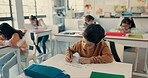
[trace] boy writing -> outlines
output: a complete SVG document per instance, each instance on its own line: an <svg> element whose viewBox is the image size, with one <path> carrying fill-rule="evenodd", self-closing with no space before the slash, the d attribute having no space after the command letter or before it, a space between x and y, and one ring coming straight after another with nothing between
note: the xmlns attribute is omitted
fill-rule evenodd
<svg viewBox="0 0 148 78"><path fill-rule="evenodd" d="M85 30L83 34L83 39L78 41L79 42L77 42L72 46L68 49L66 51L66 56L65 60L68 62L72 62L73 58L73 54L77 52L78 52L81 57L86 57L84 58L80 58L79 61L81 64L97 63L111 63L113 61L113 57L111 52L109 48L104 40L102 40L105 36L104 34L105 32L103 28L98 24L92 24L88 26ZM69 55L71 55L71 59L70 57ZM72 54L69 54L70 53Z"/></svg>

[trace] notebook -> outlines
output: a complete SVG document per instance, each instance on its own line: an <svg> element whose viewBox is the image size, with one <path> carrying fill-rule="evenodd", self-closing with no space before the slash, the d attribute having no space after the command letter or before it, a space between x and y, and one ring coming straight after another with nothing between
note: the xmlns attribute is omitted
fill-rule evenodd
<svg viewBox="0 0 148 78"><path fill-rule="evenodd" d="M142 35L130 34L127 36L130 38L143 38L143 36Z"/></svg>
<svg viewBox="0 0 148 78"><path fill-rule="evenodd" d="M124 75L111 74L107 73L94 72L92 72L90 78L125 78Z"/></svg>

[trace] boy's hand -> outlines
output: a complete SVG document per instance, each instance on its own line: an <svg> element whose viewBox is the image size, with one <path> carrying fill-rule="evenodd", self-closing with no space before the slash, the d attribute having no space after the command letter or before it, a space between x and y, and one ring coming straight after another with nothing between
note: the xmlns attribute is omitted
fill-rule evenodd
<svg viewBox="0 0 148 78"><path fill-rule="evenodd" d="M70 59L69 52L66 52L66 56L65 61L66 61L71 63L73 59L73 55L71 51L71 57Z"/></svg>
<svg viewBox="0 0 148 78"><path fill-rule="evenodd" d="M79 61L81 64L90 64L90 58L80 58Z"/></svg>

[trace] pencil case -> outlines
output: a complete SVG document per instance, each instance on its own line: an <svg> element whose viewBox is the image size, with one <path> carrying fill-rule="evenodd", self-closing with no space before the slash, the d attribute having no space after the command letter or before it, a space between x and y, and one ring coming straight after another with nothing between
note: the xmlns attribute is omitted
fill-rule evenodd
<svg viewBox="0 0 148 78"><path fill-rule="evenodd" d="M108 36L120 36L125 37L127 35L125 33L115 32L106 32L105 35Z"/></svg>
<svg viewBox="0 0 148 78"><path fill-rule="evenodd" d="M32 65L25 69L24 72L25 75L35 78L70 78L70 75L64 73L64 71L60 69L50 66L41 65L33 64Z"/></svg>

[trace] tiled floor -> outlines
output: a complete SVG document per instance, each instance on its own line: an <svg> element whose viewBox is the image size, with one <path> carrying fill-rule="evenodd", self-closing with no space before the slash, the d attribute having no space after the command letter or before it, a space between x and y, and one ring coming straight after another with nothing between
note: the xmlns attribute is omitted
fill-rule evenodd
<svg viewBox="0 0 148 78"><path fill-rule="evenodd" d="M138 51L140 51L138 62L138 67L137 72L140 72L145 73L143 71L144 63L145 49L142 48ZM135 55L135 53L125 52L124 53L124 62L129 63L130 63L134 64L135 58L136 53ZM15 66L13 66L10 70L10 78L15 78L18 74L17 69L18 71L18 68L16 64ZM66 43L60 42L60 46L63 46L59 48L59 52L63 53L61 54L65 54L66 47L67 49ZM142 77L134 76L131 78L144 78L146 77ZM30 61L30 65L33 64L33 61ZM47 45L48 45L49 45L49 41L48 40ZM49 58L52 56L50 55L47 57ZM24 65L25 65L25 63L21 63ZM48 46L46 46L48 47L50 46ZM39 61L38 59L37 61ZM15 73L14 71L15 69ZM134 66L133 67L134 69Z"/></svg>

